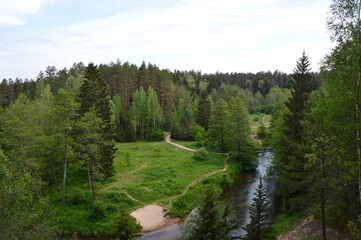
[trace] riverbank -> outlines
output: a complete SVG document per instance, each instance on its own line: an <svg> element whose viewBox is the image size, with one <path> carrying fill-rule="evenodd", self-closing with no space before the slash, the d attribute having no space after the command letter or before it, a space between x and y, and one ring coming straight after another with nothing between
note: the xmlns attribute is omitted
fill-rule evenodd
<svg viewBox="0 0 361 240"><path fill-rule="evenodd" d="M181 218L168 216L166 215L164 207L157 205L151 204L153 205L148 205L132 212L131 213L130 215L134 217L139 225L142 227L142 231L139 233L140 235L148 233L152 233L160 230L166 227L176 223L180 220L180 219Z"/></svg>

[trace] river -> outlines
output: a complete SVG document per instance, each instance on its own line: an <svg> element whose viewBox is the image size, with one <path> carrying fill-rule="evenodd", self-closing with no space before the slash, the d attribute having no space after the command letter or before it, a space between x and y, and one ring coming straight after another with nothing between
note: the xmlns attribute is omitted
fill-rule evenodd
<svg viewBox="0 0 361 240"><path fill-rule="evenodd" d="M239 228L233 232L233 236L244 236L245 232L242 227L249 223L249 214L248 207L253 203L254 193L258 185L260 179L262 176L265 187L270 195L271 205L273 204L274 200L274 196L276 185L275 180L271 177L267 177L267 169L271 162L274 155L270 152L266 152L264 153L258 153L258 166L256 171L247 174L242 177L236 181L233 187L227 200L234 207L236 216L241 220L241 224ZM160 231L153 233L143 235L139 237L135 238L135 240L175 240L181 236L181 225L177 224L174 224Z"/></svg>

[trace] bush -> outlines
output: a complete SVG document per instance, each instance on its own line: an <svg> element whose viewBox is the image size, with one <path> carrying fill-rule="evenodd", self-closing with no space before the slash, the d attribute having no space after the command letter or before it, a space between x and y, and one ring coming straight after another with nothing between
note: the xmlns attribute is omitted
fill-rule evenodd
<svg viewBox="0 0 361 240"><path fill-rule="evenodd" d="M97 201L95 202L93 202L90 206L90 213L88 218L89 220L94 222L105 217L106 217L106 207L103 202Z"/></svg>
<svg viewBox="0 0 361 240"><path fill-rule="evenodd" d="M156 146L153 148L153 152L155 155L156 156L160 156L162 152L166 151L162 147L158 145Z"/></svg>
<svg viewBox="0 0 361 240"><path fill-rule="evenodd" d="M90 201L90 195L86 194L88 193L82 189L78 187L68 187L70 188L66 189L66 196L65 200L68 205L73 205L88 204Z"/></svg>
<svg viewBox="0 0 361 240"><path fill-rule="evenodd" d="M205 148L201 148L199 149L195 152L194 153L193 158L196 160L203 161L207 159L208 152L207 151Z"/></svg>
<svg viewBox="0 0 361 240"><path fill-rule="evenodd" d="M150 140L153 141L160 141L164 140L164 134L163 130L159 127L153 127L152 129L151 127L150 134Z"/></svg>
<svg viewBox="0 0 361 240"><path fill-rule="evenodd" d="M131 158L131 153L128 151L127 151L123 153L124 157L123 155L123 159L126 165L129 166L130 166Z"/></svg>

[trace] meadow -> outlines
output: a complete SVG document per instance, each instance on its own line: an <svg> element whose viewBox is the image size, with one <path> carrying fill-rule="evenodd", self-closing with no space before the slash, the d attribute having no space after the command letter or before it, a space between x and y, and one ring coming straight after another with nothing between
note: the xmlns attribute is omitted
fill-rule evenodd
<svg viewBox="0 0 361 240"><path fill-rule="evenodd" d="M113 228L114 218L119 211L121 201L129 212L148 204L158 204L164 206L170 215L184 216L196 205L201 192L205 184L213 184L219 192L232 184L234 175L237 169L237 164L230 162L227 171L221 172L208 177L206 176L213 172L224 168L225 157L212 152L208 153L208 159L204 161L193 160L193 152L183 150L163 141L161 142L148 142L116 143L117 151L114 159L115 175L106 182L97 182L97 202L91 202L87 183L81 183L67 187L67 205L63 205L59 200L58 196L52 195L58 224L65 234L77 232L88 235L99 234L109 234ZM197 148L194 142L177 142L193 148Z"/></svg>

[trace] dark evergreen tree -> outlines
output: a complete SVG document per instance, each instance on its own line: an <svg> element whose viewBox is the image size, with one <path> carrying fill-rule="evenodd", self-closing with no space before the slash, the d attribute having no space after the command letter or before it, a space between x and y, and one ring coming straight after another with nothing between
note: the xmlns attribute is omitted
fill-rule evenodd
<svg viewBox="0 0 361 240"><path fill-rule="evenodd" d="M303 136L303 124L306 114L306 102L308 101L310 94L315 88L315 84L311 73L310 73L308 57L303 52L303 56L298 61L293 74L294 83L291 91L291 95L285 104L288 109L284 115L284 127L282 131L283 138L275 147L277 152L284 154L276 156L278 157L281 168L280 185L280 192L282 196L284 210L292 212L302 210L306 202L302 198L307 192L306 171L304 167L306 162L305 156L309 150L305 142L306 142Z"/></svg>
<svg viewBox="0 0 361 240"><path fill-rule="evenodd" d="M136 224L136 219L132 216L126 211L126 205L122 202L120 206L120 211L118 215L115 219L115 227L113 237L114 235L114 239L119 240L132 240L141 229L140 225Z"/></svg>
<svg viewBox="0 0 361 240"><path fill-rule="evenodd" d="M208 130L208 125L211 113L211 101L206 91L203 91L199 100L198 106L197 117L197 123L201 126L206 130Z"/></svg>
<svg viewBox="0 0 361 240"><path fill-rule="evenodd" d="M113 172L113 160L116 149L114 147L114 128L111 121L110 95L109 93L108 86L105 80L101 75L99 69L94 64L90 63L85 69L84 78L84 82L80 90L79 98L80 106L80 114L83 116L90 108L94 106L98 116L102 121L101 127L102 129L102 142L100 148L100 171L104 174L105 178L112 176Z"/></svg>
<svg viewBox="0 0 361 240"><path fill-rule="evenodd" d="M250 213L250 223L246 225L247 226L243 228L247 231L245 238L247 240L262 240L265 235L267 231L269 224L269 200L264 186L261 177L259 183L259 184L255 192L255 198L253 198L253 202L249 208Z"/></svg>
<svg viewBox="0 0 361 240"><path fill-rule="evenodd" d="M305 118L306 103L309 98L310 94L315 88L316 85L309 67L310 65L309 60L304 51L302 56L297 63L292 76L294 81L292 86L291 95L288 100L285 104L289 110L289 112L285 117L285 121L288 128L287 132L296 142L301 143L302 141L302 122Z"/></svg>
<svg viewBox="0 0 361 240"><path fill-rule="evenodd" d="M217 199L217 195L214 189L210 186L208 186L205 191L205 193L199 206L196 213L192 216L188 224L186 224L183 230L183 235L181 239L186 240L226 240L231 239L230 234L233 230L237 228L238 223L235 219L230 213L229 208L223 206Z"/></svg>

